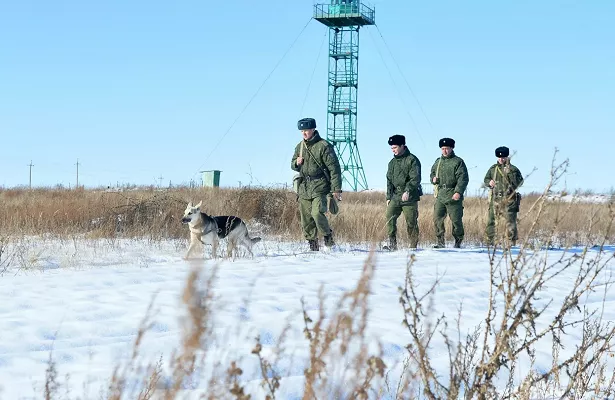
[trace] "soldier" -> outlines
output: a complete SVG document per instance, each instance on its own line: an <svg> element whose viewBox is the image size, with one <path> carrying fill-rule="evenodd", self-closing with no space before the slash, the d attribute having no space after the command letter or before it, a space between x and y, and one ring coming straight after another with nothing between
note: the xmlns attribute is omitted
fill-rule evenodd
<svg viewBox="0 0 615 400"><path fill-rule="evenodd" d="M485 232L487 240L490 245L495 245L496 226L501 226L500 221L504 222L506 237L514 247L518 238L517 225L517 215L519 211L520 196L516 191L522 184L524 180L519 169L510 163L509 150L507 147L503 146L495 149L495 155L498 161L488 169L483 182L490 189L489 196L489 208L488 221ZM504 230L498 230L500 235Z"/></svg>
<svg viewBox="0 0 615 400"><path fill-rule="evenodd" d="M321 137L316 129L316 121L312 118L305 118L298 121L298 128L303 136L303 140L297 144L291 162L291 168L301 174L297 192L300 212L302 231L309 244L311 251L319 251L317 232L324 236L324 246L330 247L334 245L333 234L325 213L328 207L327 196L333 193L336 200L341 201L341 170L338 158L332 145Z"/></svg>
<svg viewBox="0 0 615 400"><path fill-rule="evenodd" d="M434 192L435 201L434 208L434 223L437 241L433 248L445 248L445 227L444 223L447 213L452 221L452 234L455 240L454 248L460 248L462 242L464 237L463 214L463 205L464 193L467 187L469 180L467 168L464 161L454 153L455 141L450 138L442 138L439 142L442 154L435 162L431 168L430 181L435 185Z"/></svg>
<svg viewBox="0 0 615 400"><path fill-rule="evenodd" d="M411 249L416 249L419 237L418 216L418 203L422 194L421 179L421 164L418 158L410 152L406 146L405 137L401 135L394 135L387 139L394 156L389 162L386 176L387 184L387 191L386 195L387 209L386 214L389 245L383 248L393 251L397 249L397 220L403 211L406 222Z"/></svg>

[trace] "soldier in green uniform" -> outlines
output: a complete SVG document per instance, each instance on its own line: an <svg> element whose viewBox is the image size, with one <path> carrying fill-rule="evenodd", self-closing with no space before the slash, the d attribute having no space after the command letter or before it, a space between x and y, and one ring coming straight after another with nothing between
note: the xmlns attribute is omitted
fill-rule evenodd
<svg viewBox="0 0 615 400"><path fill-rule="evenodd" d="M434 222L436 237L436 243L433 248L441 248L445 247L445 219L448 213L452 223L452 234L455 240L454 248L460 248L462 242L464 237L463 214L463 205L464 193L467 187L469 180L468 171L464 160L454 154L455 141L451 138L442 138L439 142L442 154L435 162L431 169L430 179L432 184L435 185L434 190L435 201L434 208Z"/></svg>
<svg viewBox="0 0 615 400"><path fill-rule="evenodd" d="M520 196L516 191L522 184L524 180L519 169L510 163L509 150L507 147L503 146L495 149L495 155L497 158L497 162L489 168L484 178L484 185L490 189L489 198L489 208L488 221L485 232L487 240L490 245L494 245L496 234L500 237L505 233L509 244L515 246L518 238L517 223L517 215L519 211L519 206ZM505 229L495 229L500 227Z"/></svg>
<svg viewBox="0 0 615 400"><path fill-rule="evenodd" d="M303 136L303 140L297 144L291 162L291 169L300 173L299 185L297 190L302 231L312 251L319 251L317 232L323 236L325 246L330 247L334 245L333 234L325 214L328 208L327 196L333 194L336 200L341 201L341 170L338 158L332 145L321 137L316 129L316 121L312 118L305 118L298 121L298 128Z"/></svg>
<svg viewBox="0 0 615 400"><path fill-rule="evenodd" d="M418 213L418 203L422 194L421 181L421 164L418 158L410 152L406 146L405 137L401 135L394 135L387 139L394 156L389 162L386 176L387 184L387 190L386 194L387 208L386 214L389 243L385 248L392 251L397 250L397 220L403 211L406 222L409 239L410 248L416 248L419 240Z"/></svg>

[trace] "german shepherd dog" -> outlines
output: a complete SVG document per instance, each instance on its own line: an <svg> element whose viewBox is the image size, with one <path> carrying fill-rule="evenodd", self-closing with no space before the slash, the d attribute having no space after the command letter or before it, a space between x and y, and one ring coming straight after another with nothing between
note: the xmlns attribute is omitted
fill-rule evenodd
<svg viewBox="0 0 615 400"><path fill-rule="evenodd" d="M241 218L234 216L210 216L200 210L202 201L195 205L189 202L183 216L181 222L188 225L190 232L190 242L188 250L184 258L188 259L198 242L212 245L212 258L216 257L217 251L217 247L219 240L227 238L227 257L231 257L233 249L236 249L237 245L242 245L247 249L251 256L253 256L252 248L254 244L260 241L260 237L250 238L246 224Z"/></svg>

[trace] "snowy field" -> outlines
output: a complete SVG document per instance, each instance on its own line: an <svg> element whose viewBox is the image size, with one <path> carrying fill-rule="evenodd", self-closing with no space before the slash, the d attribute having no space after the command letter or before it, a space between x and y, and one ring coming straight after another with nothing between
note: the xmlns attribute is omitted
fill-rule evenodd
<svg viewBox="0 0 615 400"><path fill-rule="evenodd" d="M32 240L22 244L22 267L7 269L0 278L0 399L42 398L45 372L51 351L57 363L59 381L70 384L70 398L95 398L105 386L115 366L128 362L140 323L155 293L153 324L142 345L141 358L155 363L162 355L164 362L179 345L183 310L181 295L191 268L196 267L210 271L214 262L210 260L184 261L185 241L153 243L133 240L103 241ZM267 240L255 245L255 259L221 260L214 292L218 296L215 314L217 340L210 352L227 368L231 360L240 360L245 386L258 398L260 377L256 357L250 354L256 335L260 335L265 349L273 347L288 321L292 325L284 346L295 358L281 363L282 385L278 398L287 399L301 398L303 367L307 354L300 300L303 296L313 320L318 311L318 291L322 283L330 305L345 291L353 288L368 256L368 247L343 245L329 253L307 253L305 243L282 244ZM489 287L489 255L484 248L467 247L462 249L416 250L415 276L421 287L428 287L438 275L444 275L435 300L434 315L446 314L454 320L459 304L463 302L462 332L481 323L485 317ZM403 316L397 288L403 285L409 253L403 250L393 253L376 252L368 331L371 339L381 342L385 364L398 370L405 356L404 346L411 341L408 332L401 323ZM551 297L560 300L574 279L576 270L571 270L556 278L546 290L545 302ZM539 345L537 367L546 369L550 366L551 343L547 340ZM447 358L444 348L436 349L432 355L438 369L445 375ZM615 294L608 292L604 318L615 321ZM206 381L195 380L184 388L188 398L196 398ZM604 292L585 299L591 307L600 308ZM542 251L544 257L554 260L562 258L562 250ZM607 271L613 272L615 263L610 261ZM581 250L573 248L567 257ZM575 339L581 332L570 332Z"/></svg>
<svg viewBox="0 0 615 400"><path fill-rule="evenodd" d="M581 203L604 204L614 201L613 195L601 194L582 195L574 194L567 194L565 195L550 195L546 196L547 201L548 200L566 202Z"/></svg>

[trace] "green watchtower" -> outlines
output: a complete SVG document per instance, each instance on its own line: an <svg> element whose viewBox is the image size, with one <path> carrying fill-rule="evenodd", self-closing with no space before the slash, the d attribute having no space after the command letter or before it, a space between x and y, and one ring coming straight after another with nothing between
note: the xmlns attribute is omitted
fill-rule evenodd
<svg viewBox="0 0 615 400"><path fill-rule="evenodd" d="M353 191L368 188L357 144L357 106L359 30L362 25L375 25L375 10L363 4L358 0L331 0L330 4L314 4L314 19L329 27L329 62L328 85L327 140L334 145L341 163L343 180L349 184Z"/></svg>

